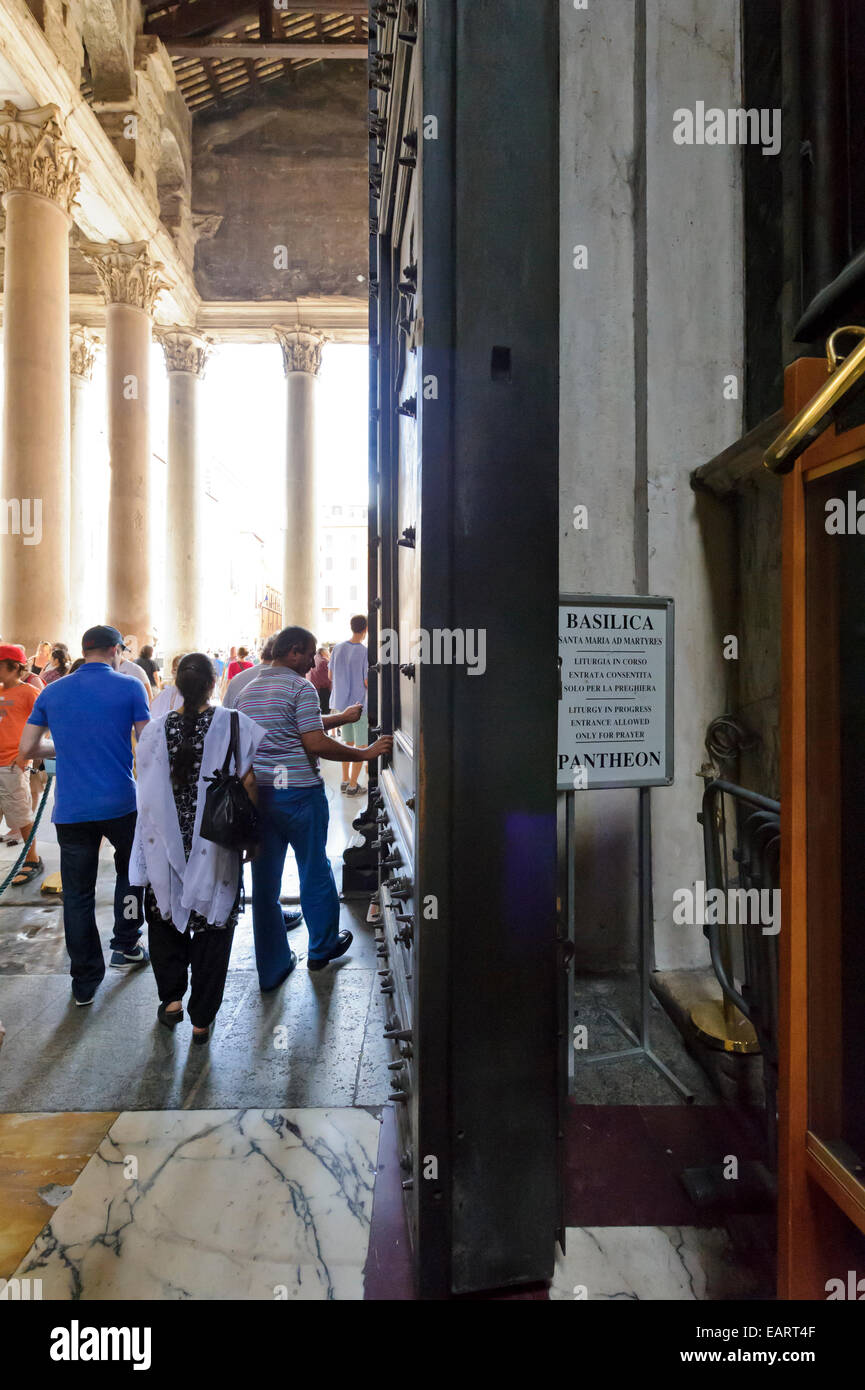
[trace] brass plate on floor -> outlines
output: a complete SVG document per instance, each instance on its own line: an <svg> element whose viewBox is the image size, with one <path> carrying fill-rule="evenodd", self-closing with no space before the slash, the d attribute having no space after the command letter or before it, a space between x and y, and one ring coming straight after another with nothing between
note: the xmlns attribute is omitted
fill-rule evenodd
<svg viewBox="0 0 865 1390"><path fill-rule="evenodd" d="M723 1000L711 1000L695 1004L690 1012L691 1021L698 1037L709 1046L718 1050L746 1054L759 1053L760 1047L753 1025L737 1009L733 1009L729 1021L725 1013Z"/></svg>
<svg viewBox="0 0 865 1390"><path fill-rule="evenodd" d="M62 895L62 884L60 871L47 875L44 879L40 889L41 893L47 895Z"/></svg>

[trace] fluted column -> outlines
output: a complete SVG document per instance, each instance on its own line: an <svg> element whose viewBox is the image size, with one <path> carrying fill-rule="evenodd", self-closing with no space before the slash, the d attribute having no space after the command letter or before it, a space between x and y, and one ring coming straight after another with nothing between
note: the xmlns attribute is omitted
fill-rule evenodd
<svg viewBox="0 0 865 1390"><path fill-rule="evenodd" d="M4 517L0 518L0 632L5 640L21 641L30 653L39 640L65 640L69 635L69 292L68 239L72 208L79 186L77 159L64 137L56 105L23 110L7 101L0 112L0 187L6 216L4 282L5 392L3 470Z"/></svg>
<svg viewBox="0 0 865 1390"><path fill-rule="evenodd" d="M168 462L166 533L166 598L165 647L169 657L201 649L203 642L203 511L204 477L198 430L199 392L211 341L190 327L157 328L156 335L164 349L169 382Z"/></svg>
<svg viewBox="0 0 865 1390"><path fill-rule="evenodd" d="M286 625L300 624L315 633L321 617L318 599L318 519L315 466L315 397L325 337L312 328L299 326L292 329L275 327L274 331L282 348L287 390L286 491L283 617Z"/></svg>
<svg viewBox="0 0 865 1390"><path fill-rule="evenodd" d="M162 266L152 261L146 243L112 244L83 243L81 249L98 275L106 301L107 404L110 475L106 619L125 633L135 634L142 645L153 638L150 574L150 500L151 451L149 417L149 370L153 311L160 292L168 286L161 276Z"/></svg>
<svg viewBox="0 0 865 1390"><path fill-rule="evenodd" d="M96 339L88 329L74 324L70 330L70 552L69 566L70 586L70 649L77 652L79 639L88 626L92 626L92 616L87 606L89 589L88 460L88 429L90 387L95 356Z"/></svg>

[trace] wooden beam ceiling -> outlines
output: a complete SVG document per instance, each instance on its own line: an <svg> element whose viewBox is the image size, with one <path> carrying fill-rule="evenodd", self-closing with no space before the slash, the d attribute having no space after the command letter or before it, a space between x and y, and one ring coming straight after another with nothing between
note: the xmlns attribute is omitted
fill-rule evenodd
<svg viewBox="0 0 865 1390"><path fill-rule="evenodd" d="M245 87L251 97L256 87L316 62L335 59L365 61L367 54L367 0L287 0L285 10L272 0L164 0L146 5L145 31L162 39L173 61L180 91L192 113L243 97Z"/></svg>
<svg viewBox="0 0 865 1390"><path fill-rule="evenodd" d="M220 39L169 41L165 46L172 56L180 56L218 59L231 58L314 59L365 59L367 55L367 45L343 41L337 43L311 42L294 43L288 40L268 42Z"/></svg>
<svg viewBox="0 0 865 1390"><path fill-rule="evenodd" d="M218 28L229 23L240 25L248 23L259 17L260 9L257 0L178 0L174 3L149 4L146 9L144 30L165 40L185 38L212 33ZM279 9L267 0L262 0L261 8L267 9L270 22L294 15L348 15L366 18L368 9L367 0L308 0L304 3L292 3Z"/></svg>

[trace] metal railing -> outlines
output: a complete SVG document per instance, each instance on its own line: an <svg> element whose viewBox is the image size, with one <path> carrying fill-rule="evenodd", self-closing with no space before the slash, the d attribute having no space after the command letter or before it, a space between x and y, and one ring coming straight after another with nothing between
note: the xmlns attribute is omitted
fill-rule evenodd
<svg viewBox="0 0 865 1390"><path fill-rule="evenodd" d="M780 803L721 779L714 779L705 787L700 818L703 831L707 891L720 889L728 903L730 889L774 893L780 885ZM763 1076L769 1160L774 1168L777 1151L778 1019L778 921L767 931L761 917L757 923L745 920L737 940L728 922L706 922L703 929L709 943L712 966L724 994L725 1008L738 1008L754 1027L763 1060ZM735 825L729 826L725 798L731 798L735 808ZM741 988L736 986L733 959L737 953Z"/></svg>

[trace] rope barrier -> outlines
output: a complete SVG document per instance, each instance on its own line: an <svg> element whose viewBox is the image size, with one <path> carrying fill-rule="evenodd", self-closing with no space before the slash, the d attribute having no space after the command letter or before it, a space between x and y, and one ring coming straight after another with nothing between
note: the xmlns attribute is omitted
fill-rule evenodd
<svg viewBox="0 0 865 1390"><path fill-rule="evenodd" d="M24 844L18 859L0 886L0 898L15 876L20 871L30 847L35 837L46 803L54 779L53 775L49 773L35 817L32 829Z"/></svg>

